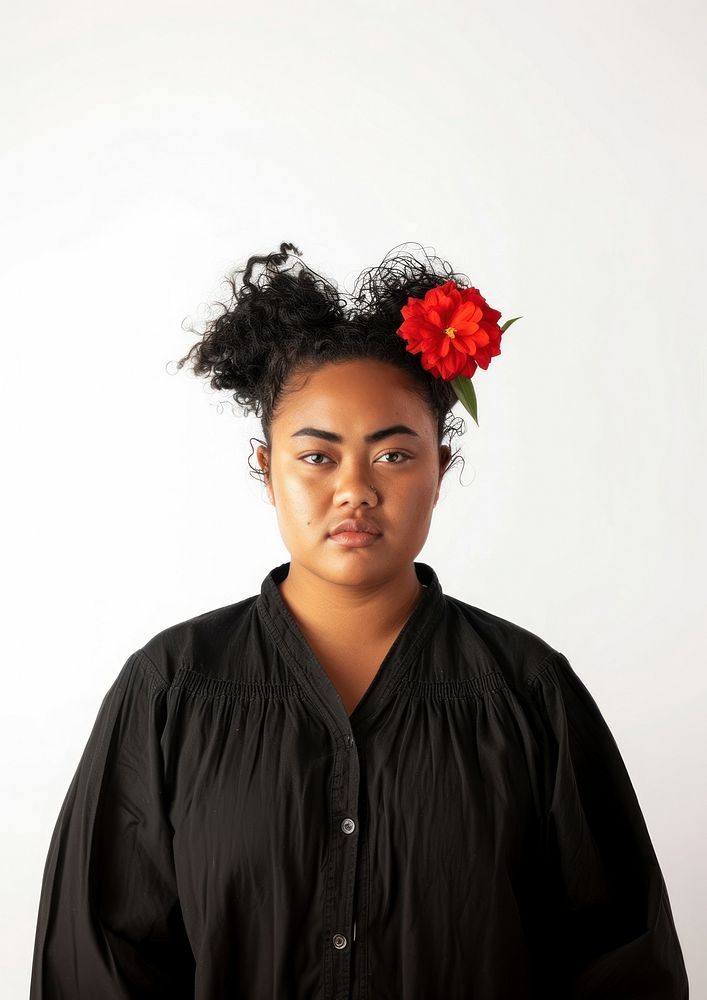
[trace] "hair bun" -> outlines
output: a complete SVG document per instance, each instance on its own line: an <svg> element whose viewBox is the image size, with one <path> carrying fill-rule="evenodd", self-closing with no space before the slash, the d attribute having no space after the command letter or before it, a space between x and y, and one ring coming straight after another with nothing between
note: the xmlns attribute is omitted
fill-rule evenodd
<svg viewBox="0 0 707 1000"><path fill-rule="evenodd" d="M210 309L221 311L208 319L202 332L190 324L184 328L202 337L177 363L178 370L189 362L195 376L208 376L212 389L231 391L246 415L252 410L259 416L264 387L272 379L284 360L298 357L305 344L316 347L317 338L323 333L327 334L344 321L344 305L337 290L329 283L306 267L300 259L300 250L292 243L281 243L279 251L262 256L252 255L244 268L234 270L225 280L231 291L230 300L213 304Z"/></svg>

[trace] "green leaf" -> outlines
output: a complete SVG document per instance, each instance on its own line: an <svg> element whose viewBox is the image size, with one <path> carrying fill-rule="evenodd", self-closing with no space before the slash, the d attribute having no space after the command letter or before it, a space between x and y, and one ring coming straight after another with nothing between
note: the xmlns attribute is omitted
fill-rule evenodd
<svg viewBox="0 0 707 1000"><path fill-rule="evenodd" d="M459 376L451 381L453 387L458 398L470 414L478 426L477 411L477 403L475 391L471 380L463 376Z"/></svg>
<svg viewBox="0 0 707 1000"><path fill-rule="evenodd" d="M502 333L506 331L508 327L518 319L522 318L522 316L518 316L520 317L515 317L506 321L506 323L501 326L500 329Z"/></svg>

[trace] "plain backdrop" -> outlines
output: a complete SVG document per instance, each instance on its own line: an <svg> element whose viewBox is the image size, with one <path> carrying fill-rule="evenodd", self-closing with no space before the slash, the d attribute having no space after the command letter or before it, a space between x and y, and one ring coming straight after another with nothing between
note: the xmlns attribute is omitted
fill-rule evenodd
<svg viewBox="0 0 707 1000"><path fill-rule="evenodd" d="M358 274L403 242L420 243L469 277L504 318L523 316L504 336L501 355L475 377L480 422L454 441L466 459L446 477L428 541L417 558L434 566L444 591L531 629L567 655L608 721L632 778L667 884L694 996L707 995L704 722L706 708L705 347L706 12L699 2L471 2L223 3L127 2L111 5L68 1L6 5L3 15L1 224L3 504L2 748L2 996L11 1000L27 995L41 877L54 822L103 697L130 652L173 623L257 593L267 571L289 558L262 486L247 465L261 426L174 362L196 339L182 327L225 293L223 276L251 256L294 241L308 264L350 292Z"/></svg>

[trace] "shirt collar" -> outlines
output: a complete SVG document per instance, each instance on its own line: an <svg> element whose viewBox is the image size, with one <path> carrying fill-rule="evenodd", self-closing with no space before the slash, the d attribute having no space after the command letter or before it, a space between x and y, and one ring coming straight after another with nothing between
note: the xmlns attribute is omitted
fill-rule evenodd
<svg viewBox="0 0 707 1000"><path fill-rule="evenodd" d="M288 576L290 565L289 560L270 570L262 582L260 594L257 599L257 604L260 611L265 610L273 620L284 622L287 626L294 625L296 632L299 633L296 623L283 599L278 586ZM414 561L413 565L418 579L425 587L408 621L412 623L415 629L419 628L427 618L439 611L443 598L441 586L436 573L431 566L423 562Z"/></svg>
<svg viewBox="0 0 707 1000"><path fill-rule="evenodd" d="M372 717L385 702L389 694L401 682L411 663L442 616L445 602L443 592L436 573L429 564L414 561L417 578L424 586L416 605L396 638L371 686L354 710L351 718L359 723ZM332 707L333 688L280 594L278 584L288 575L290 563L286 562L270 570L262 583L261 591L256 600L256 607L261 619L278 646L295 662L309 686L318 691L322 699ZM341 714L337 705L333 710Z"/></svg>

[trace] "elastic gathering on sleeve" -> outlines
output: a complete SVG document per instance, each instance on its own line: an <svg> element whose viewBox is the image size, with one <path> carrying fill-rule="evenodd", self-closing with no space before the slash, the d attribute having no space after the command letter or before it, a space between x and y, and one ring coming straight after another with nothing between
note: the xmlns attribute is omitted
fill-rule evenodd
<svg viewBox="0 0 707 1000"><path fill-rule="evenodd" d="M80 999L133 1000L138 997L168 996L177 998L193 996L194 964L180 912L171 846L171 832L162 808L163 798L160 737L165 718L166 686L151 662L140 650L130 655L102 703L84 751L65 798L52 835L42 883L34 951L30 1000Z"/></svg>
<svg viewBox="0 0 707 1000"><path fill-rule="evenodd" d="M562 653L555 653L546 662L527 687L537 714L538 733L542 746L545 823L544 879L547 889L546 902L558 995L583 1000L621 1000L639 996L644 1000L686 1000L688 993L687 975L665 883L633 785L616 742L592 695Z"/></svg>

